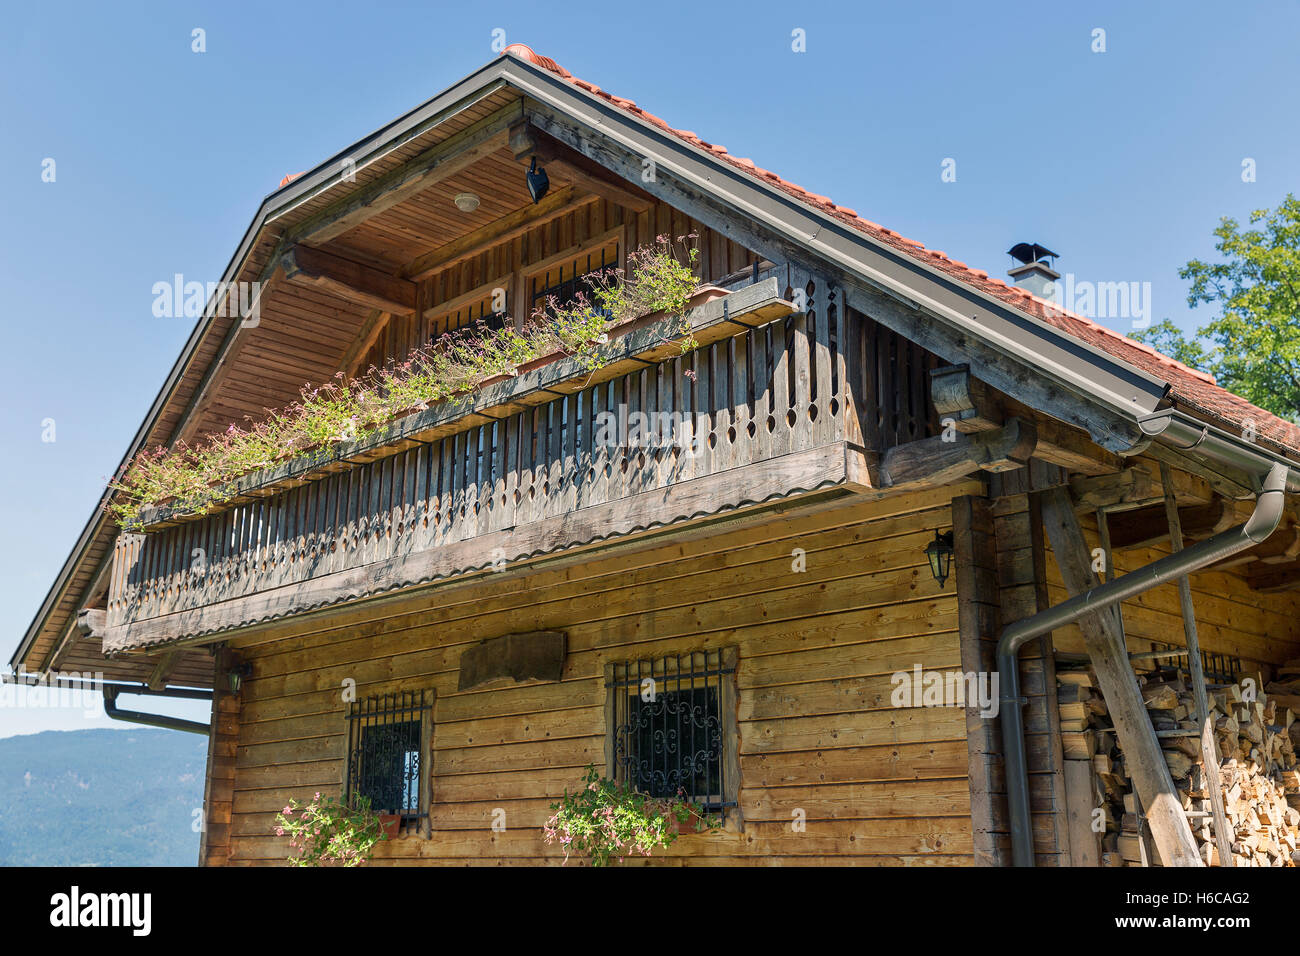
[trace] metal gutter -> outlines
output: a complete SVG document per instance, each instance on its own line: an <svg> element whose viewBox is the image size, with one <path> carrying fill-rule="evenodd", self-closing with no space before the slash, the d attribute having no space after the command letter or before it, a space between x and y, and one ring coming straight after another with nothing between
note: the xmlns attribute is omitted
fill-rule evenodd
<svg viewBox="0 0 1300 956"><path fill-rule="evenodd" d="M1258 444L1196 419L1181 411L1167 409L1138 419L1138 424L1144 434L1182 452L1196 455L1231 469L1256 478L1273 464L1283 464L1294 470L1288 472L1287 492L1300 494L1300 465L1279 453L1263 448Z"/></svg>
<svg viewBox="0 0 1300 956"><path fill-rule="evenodd" d="M1003 629L997 648L997 663L1000 685L1000 714L1009 804L1013 865L1034 866L1034 852L1024 734L1023 701L1020 695L1017 653L1026 642L1075 621L1087 614L1101 611L1156 586L1181 577L1263 542L1273 533L1282 518L1287 490L1296 486L1291 467L1283 461L1270 461L1257 450L1252 460L1236 444L1206 433L1197 447L1198 452L1219 461L1240 461L1256 479L1266 469L1252 514L1246 522L1090 590ZM1167 437L1185 436L1182 422Z"/></svg>
<svg viewBox="0 0 1300 956"><path fill-rule="evenodd" d="M116 705L116 698L121 693L148 694L163 696L212 700L212 693L201 691L153 691L147 688L136 688L104 685L102 688L105 714L112 719L159 728L200 734L206 737L210 734L209 724L158 714L149 714L137 711L119 709Z"/></svg>

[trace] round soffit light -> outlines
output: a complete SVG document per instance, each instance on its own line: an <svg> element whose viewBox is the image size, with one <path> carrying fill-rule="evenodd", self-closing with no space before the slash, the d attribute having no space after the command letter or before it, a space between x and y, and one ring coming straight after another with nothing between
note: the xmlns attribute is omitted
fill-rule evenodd
<svg viewBox="0 0 1300 956"><path fill-rule="evenodd" d="M480 199L476 194L469 192L464 192L454 196L453 201L456 206L460 211L468 213L476 210L480 204Z"/></svg>

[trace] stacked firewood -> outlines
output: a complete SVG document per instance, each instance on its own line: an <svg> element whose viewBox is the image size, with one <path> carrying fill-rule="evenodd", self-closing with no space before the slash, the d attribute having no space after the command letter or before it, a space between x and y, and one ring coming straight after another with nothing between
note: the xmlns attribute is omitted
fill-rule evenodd
<svg viewBox="0 0 1300 956"><path fill-rule="evenodd" d="M1260 679L1210 688L1209 704L1220 761L1219 782L1222 789L1235 866L1291 866L1300 864L1300 774L1294 749L1300 742L1300 729L1291 705L1300 705L1300 660L1290 673L1294 688L1273 683L1252 695ZM1094 794L1106 828L1101 840L1101 863L1112 866L1160 864L1102 697L1091 670L1062 668L1058 670L1058 698L1065 759L1091 761L1095 781ZM1138 676L1142 695L1203 860L1212 865L1219 864L1210 796L1213 775L1206 773L1193 693L1186 671L1163 668Z"/></svg>

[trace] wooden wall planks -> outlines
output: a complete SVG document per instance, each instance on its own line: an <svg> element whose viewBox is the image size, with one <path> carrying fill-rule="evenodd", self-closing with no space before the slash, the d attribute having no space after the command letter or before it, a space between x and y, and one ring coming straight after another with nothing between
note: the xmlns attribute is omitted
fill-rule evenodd
<svg viewBox="0 0 1300 956"><path fill-rule="evenodd" d="M960 709L891 707L891 674L917 663L930 670L959 668L956 597L933 582L923 546L949 519L947 491L907 502L859 502L809 516L752 523L737 534L662 542L638 552L496 582L491 577L441 593L439 602L363 621L363 611L288 623L280 634L236 641L254 673L244 684L234 785L230 864L282 862L288 847L272 834L274 814L287 797L340 786L344 754L341 681L350 676L364 695L412 686L435 688L433 838L404 837L380 849L380 858L433 863L560 862L561 854L543 844L539 827L549 814L549 803L578 781L584 764L603 761L605 663L692 649L737 645L740 649L738 714L744 832L687 836L655 862L807 862L826 857L860 864L972 862L965 713ZM472 642L525 627L566 631L570 647L561 683L456 692L458 656ZM506 809L508 831L491 831L492 810ZM804 548L808 571L793 572L791 551ZM807 831L791 829L796 809L807 813Z"/></svg>

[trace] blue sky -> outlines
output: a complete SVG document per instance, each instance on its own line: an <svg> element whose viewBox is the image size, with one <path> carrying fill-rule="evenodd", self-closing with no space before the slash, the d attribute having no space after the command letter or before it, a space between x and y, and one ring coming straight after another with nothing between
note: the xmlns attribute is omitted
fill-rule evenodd
<svg viewBox="0 0 1300 956"><path fill-rule="evenodd" d="M0 39L0 270L7 348L0 350L1 440L8 453L0 487L9 546L0 550L0 650L8 660L190 331L191 320L153 318L151 286L179 274L217 280L261 199L287 173L308 169L491 59L494 29L555 59L573 72L863 215L997 276L1005 272L1012 243L1037 240L1062 254L1057 267L1082 281L1150 283L1151 317L1190 327L1211 317L1188 309L1179 265L1214 253L1211 231L1220 217L1272 206L1299 186L1300 133L1291 108L1300 7L1293 3L1096 3L1073 5L821 3L384 3L44 3L13 6ZM105 725L72 711L0 708L0 734ZM206 52L192 52L193 29L205 30ZM45 159L55 160L55 182L41 181ZM1245 159L1254 160L1255 182L1242 182ZM791 50L795 29L806 37L806 52ZM1105 53L1093 52L1096 29L1105 30ZM955 162L955 182L940 176L948 159ZM1129 319L1100 320L1128 332ZM55 441L41 441L51 418Z"/></svg>

